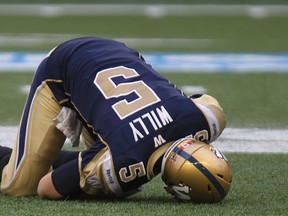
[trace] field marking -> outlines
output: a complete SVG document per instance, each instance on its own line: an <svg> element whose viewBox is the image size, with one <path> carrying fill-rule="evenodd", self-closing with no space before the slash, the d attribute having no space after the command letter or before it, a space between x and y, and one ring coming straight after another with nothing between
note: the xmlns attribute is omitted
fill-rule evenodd
<svg viewBox="0 0 288 216"><path fill-rule="evenodd" d="M271 72L288 73L288 53L242 53L238 54L234 53L176 53L178 52L170 53L158 53L149 52L145 53L142 53L147 63L151 64L157 72L181 72L185 73L198 72L225 72L232 73L258 72L262 73L266 72L269 73ZM35 71L41 61L46 55L46 53L41 52L0 52L0 72L18 71L19 72Z"/></svg>
<svg viewBox="0 0 288 216"><path fill-rule="evenodd" d="M203 86L186 85L185 85L180 87L183 92L188 95L199 94L203 94L207 93L207 89Z"/></svg>
<svg viewBox="0 0 288 216"><path fill-rule="evenodd" d="M262 153L288 153L288 129L254 129L232 128L226 128L220 138L213 143L213 145L223 152ZM0 145L12 147L13 146L18 128L17 126L0 126ZM67 141L66 144L70 144Z"/></svg>
<svg viewBox="0 0 288 216"><path fill-rule="evenodd" d="M23 85L19 87L19 92L23 94L28 94L30 91L31 85Z"/></svg>
<svg viewBox="0 0 288 216"><path fill-rule="evenodd" d="M165 16L248 16L257 18L261 18L269 16L288 16L288 5L222 5L224 4L212 5L182 4L114 4L1 4L0 11L0 16L42 16L46 17L65 16L144 16L157 18Z"/></svg>
<svg viewBox="0 0 288 216"><path fill-rule="evenodd" d="M252 129L234 128L226 128L220 138L216 141L214 145L224 152L235 152L264 153L288 153L288 129L260 129L256 128Z"/></svg>
<svg viewBox="0 0 288 216"><path fill-rule="evenodd" d="M202 94L207 93L207 89L203 86L186 85L180 87L183 92L188 95L198 94ZM19 92L23 94L28 94L30 90L31 86L32 85L23 85L19 87Z"/></svg>
<svg viewBox="0 0 288 216"><path fill-rule="evenodd" d="M87 35L75 34L26 34L22 33L18 34L0 33L0 45L7 45L18 48L20 47L25 48L35 47L44 45L55 46L68 40L80 37L84 37ZM224 40L219 39L199 38L173 38L169 39L165 38L113 38L114 40L122 42L132 47L138 46L144 46L148 48L159 48L163 47L172 48L180 48L193 47L191 48L207 47L214 43L224 43Z"/></svg>

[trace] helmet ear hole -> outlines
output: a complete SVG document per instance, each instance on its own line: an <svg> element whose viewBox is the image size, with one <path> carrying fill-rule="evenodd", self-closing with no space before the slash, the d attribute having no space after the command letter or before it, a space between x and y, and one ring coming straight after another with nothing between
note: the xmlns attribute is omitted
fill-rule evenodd
<svg viewBox="0 0 288 216"><path fill-rule="evenodd" d="M223 179L224 179L224 176L221 174L217 174L217 176Z"/></svg>
<svg viewBox="0 0 288 216"><path fill-rule="evenodd" d="M211 192L212 191L210 185L208 183L208 192Z"/></svg>

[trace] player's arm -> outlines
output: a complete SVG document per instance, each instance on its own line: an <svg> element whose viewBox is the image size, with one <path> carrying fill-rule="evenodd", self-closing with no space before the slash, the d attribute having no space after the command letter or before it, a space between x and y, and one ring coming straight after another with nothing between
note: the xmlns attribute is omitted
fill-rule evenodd
<svg viewBox="0 0 288 216"><path fill-rule="evenodd" d="M42 198L45 199L50 199L54 200L61 199L64 197L56 190L52 181L52 172L47 173L40 181L37 190L38 195Z"/></svg>
<svg viewBox="0 0 288 216"><path fill-rule="evenodd" d="M80 177L78 169L78 159L74 159L63 165L54 170L46 175L40 180L37 190L38 195L42 198L46 199L50 199L54 200L68 198L76 198L81 194L81 190L79 185L80 179Z"/></svg>

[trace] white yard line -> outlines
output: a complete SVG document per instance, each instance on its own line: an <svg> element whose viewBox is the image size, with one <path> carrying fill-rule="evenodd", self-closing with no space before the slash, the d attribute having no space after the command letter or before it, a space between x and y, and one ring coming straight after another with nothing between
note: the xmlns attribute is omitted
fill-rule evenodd
<svg viewBox="0 0 288 216"><path fill-rule="evenodd" d="M195 47L193 48L206 47L211 46L211 44L218 43L224 43L224 40L217 39L201 38L173 38L169 39L165 38L113 38L114 40L122 42L132 47L144 46L147 48L159 48L163 47L170 48L178 48ZM0 46L3 45L3 46L7 45L18 48L20 47L25 48L35 47L39 46L48 45L50 46L53 45L55 46L70 39L79 37L83 37L86 35L76 34L26 34L22 33L18 34L0 33Z"/></svg>
<svg viewBox="0 0 288 216"><path fill-rule="evenodd" d="M159 18L157 17L170 16L249 16L257 18L261 18L269 16L288 16L288 5L220 5L222 4L214 5L199 5L189 4L185 5L175 4L166 5L160 4L90 4L1 4L0 11L0 16L11 16L15 15L28 16L45 16L49 17L60 16L67 16L71 15L76 16L89 16L93 15L102 16L129 16L133 15L138 16L145 16Z"/></svg>
<svg viewBox="0 0 288 216"><path fill-rule="evenodd" d="M255 153L288 153L288 129L279 130L275 129L254 129L232 128L226 128L220 138L213 143L218 149L224 152L232 152ZM18 127L14 126L0 126L0 145L12 146L15 140ZM66 143L69 144L69 142Z"/></svg>
<svg viewBox="0 0 288 216"><path fill-rule="evenodd" d="M220 138L216 141L214 145L224 152L239 152L262 153L288 153L288 129L261 129L253 128L255 129L235 128L226 128Z"/></svg>

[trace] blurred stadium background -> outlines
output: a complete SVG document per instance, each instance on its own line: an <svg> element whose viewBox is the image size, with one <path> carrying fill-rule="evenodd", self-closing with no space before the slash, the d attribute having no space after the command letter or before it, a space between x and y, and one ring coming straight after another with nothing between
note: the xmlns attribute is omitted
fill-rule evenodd
<svg viewBox="0 0 288 216"><path fill-rule="evenodd" d="M60 43L72 38L86 36L97 36L119 40L142 52L148 63L152 64L157 70L180 88L191 93L204 92L215 96L223 106L228 122L227 129L220 140L214 144L226 152L288 153L288 130L288 95L287 91L288 73L288 2L284 0L158 0L84 0L80 1L58 0L30 0L26 1L14 0L0 0L0 146L13 142L31 80L37 65L49 50ZM275 190L275 185L280 184L284 188L288 188L287 182L281 178L281 173L287 176L287 154L262 154L254 156L228 154L236 170L234 174L237 184L226 206L229 210L229 215L244 213L254 215L261 213L269 215L286 215L287 195L285 191ZM269 185L260 178L252 184L249 180L239 183L247 176L266 172L275 177ZM237 203L242 207L234 209L235 200L244 199L240 195L244 196L248 203ZM267 205L268 199L263 198L272 194L278 197L272 204ZM246 196L253 190L261 195L254 199ZM255 163L264 169L249 168L249 173L246 165ZM205 215L202 210L194 206L192 211L198 215ZM249 205L253 202L260 202L262 196L263 200L253 211ZM210 207L204 206L205 212L216 213ZM219 205L216 210L225 214L225 210ZM265 194L261 189L260 182L268 190ZM245 191L241 191L247 184L252 185ZM140 214L140 210L135 210L134 215ZM105 215L109 215L110 212L105 211ZM235 143L232 150L231 143Z"/></svg>

